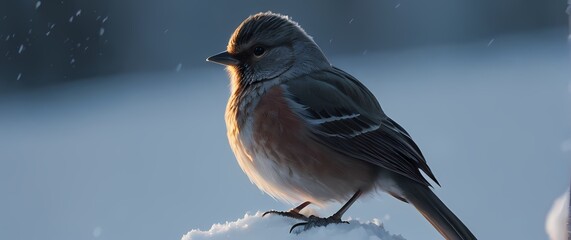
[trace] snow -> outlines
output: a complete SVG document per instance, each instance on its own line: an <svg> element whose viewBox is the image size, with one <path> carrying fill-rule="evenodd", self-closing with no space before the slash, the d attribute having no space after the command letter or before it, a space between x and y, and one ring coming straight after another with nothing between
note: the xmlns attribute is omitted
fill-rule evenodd
<svg viewBox="0 0 571 240"><path fill-rule="evenodd" d="M18 54L21 54L22 53L24 49L24 45L22 44L21 44L18 49Z"/></svg>
<svg viewBox="0 0 571 240"><path fill-rule="evenodd" d="M35 8L38 9L41 5L42 2L41 1L37 1L35 5Z"/></svg>
<svg viewBox="0 0 571 240"><path fill-rule="evenodd" d="M20 80L21 76L22 78L22 73L19 73L17 76L16 80Z"/></svg>
<svg viewBox="0 0 571 240"><path fill-rule="evenodd" d="M73 23L74 17L74 16L71 16L68 21L71 23L72 21Z"/></svg>
<svg viewBox="0 0 571 240"><path fill-rule="evenodd" d="M99 30L99 36L102 36L104 34L105 30L102 26Z"/></svg>
<svg viewBox="0 0 571 240"><path fill-rule="evenodd" d="M95 227L92 233L93 237L96 238L100 237L103 231L101 227L97 226L99 227Z"/></svg>
<svg viewBox="0 0 571 240"><path fill-rule="evenodd" d="M569 198L570 194L568 189L564 194L555 200L547 217L545 228L550 240L568 240L567 220L569 219Z"/></svg>
<svg viewBox="0 0 571 240"><path fill-rule="evenodd" d="M182 68L182 63L179 63L176 68L176 72L180 72Z"/></svg>
<svg viewBox="0 0 571 240"><path fill-rule="evenodd" d="M571 139L567 139L569 140L565 140L561 145L561 150L564 152L571 152Z"/></svg>
<svg viewBox="0 0 571 240"><path fill-rule="evenodd" d="M80 16L82 11L80 8L76 13L75 16Z"/></svg>
<svg viewBox="0 0 571 240"><path fill-rule="evenodd" d="M342 240L346 239L359 240L405 240L401 235L392 235L386 230L381 222L377 218L371 221L363 222L356 220L349 220L350 224L332 224L325 227L314 228L303 232L288 233L291 226L299 221L285 217L268 215L262 218L262 212L257 212L255 215L245 214L244 217L232 222L227 222L220 224L214 224L208 231L203 231L195 229L190 231L181 238L181 240L220 240L224 239L243 240L262 240L273 239L271 240L318 239Z"/></svg>

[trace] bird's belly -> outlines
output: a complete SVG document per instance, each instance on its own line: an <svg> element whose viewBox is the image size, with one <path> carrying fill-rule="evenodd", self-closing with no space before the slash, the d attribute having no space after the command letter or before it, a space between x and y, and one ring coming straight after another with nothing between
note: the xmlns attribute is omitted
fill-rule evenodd
<svg viewBox="0 0 571 240"><path fill-rule="evenodd" d="M259 177L260 181L255 181L257 186L274 197L293 203L298 203L304 201L310 201L314 203L321 204L331 201L344 202L359 189L369 189L374 183L374 169L365 164L353 163L332 152L321 148L308 141L299 141L285 144L264 142L256 142L251 150L253 158L250 172L246 172L250 177L255 176Z"/></svg>
<svg viewBox="0 0 571 240"><path fill-rule="evenodd" d="M292 203L307 201L320 204L331 201L337 201L342 202L346 200L359 189L366 191L373 187L376 177L376 168L367 163L340 155L332 149L328 149L310 138L302 120L290 110L285 101L280 101L281 97L274 96L270 94L280 94L279 89L273 88L259 102L253 115L245 121L239 131L233 131L229 125L229 138L240 166L248 176L259 188L276 198Z"/></svg>

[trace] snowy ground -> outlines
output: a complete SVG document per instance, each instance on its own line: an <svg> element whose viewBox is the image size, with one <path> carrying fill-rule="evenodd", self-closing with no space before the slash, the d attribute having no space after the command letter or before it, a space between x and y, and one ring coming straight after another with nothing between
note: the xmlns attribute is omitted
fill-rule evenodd
<svg viewBox="0 0 571 240"><path fill-rule="evenodd" d="M179 239L191 229L210 229L212 224L243 218L244 213L292 207L275 201L251 185L236 163L226 141L223 113L228 93L226 74L221 67L206 63L203 68L159 73L118 76L80 81L44 89L0 96L0 239L54 239L65 240L88 239ZM570 167L571 107L570 65L564 29L513 36L499 36L465 45L380 53L370 51L363 55L330 57L331 62L361 79L378 97L386 112L407 129L421 148L442 186L434 191L465 222L480 239L545 239L545 218L555 198L568 188ZM345 215L367 221L378 218L387 230L411 240L422 239L439 239L438 233L411 207L384 195L361 199ZM319 212L328 216L340 206L333 205Z"/></svg>
<svg viewBox="0 0 571 240"><path fill-rule="evenodd" d="M559 197L554 201L553 205L550 210L546 220L546 231L548 235L550 240L568 240L568 234L570 233L568 229L569 213L570 194L568 189L563 195Z"/></svg>
<svg viewBox="0 0 571 240"><path fill-rule="evenodd" d="M379 220L374 218L372 222L362 222L355 220L349 220L350 224L332 224L325 228L313 228L306 231L295 230L290 234L288 231L292 225L298 222L291 219L285 218L278 216L268 216L262 217L262 212L258 212L252 216L247 214L242 218L232 222L227 222L223 224L215 224L207 231L193 230L184 235L181 240L214 240L221 239L244 240L265 240L269 239L276 240L315 239L342 240L348 239L359 240L406 240L398 235L393 235L386 231Z"/></svg>

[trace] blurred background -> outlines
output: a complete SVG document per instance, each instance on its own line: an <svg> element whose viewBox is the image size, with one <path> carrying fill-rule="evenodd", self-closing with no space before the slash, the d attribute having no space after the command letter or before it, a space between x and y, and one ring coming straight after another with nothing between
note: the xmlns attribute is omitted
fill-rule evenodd
<svg viewBox="0 0 571 240"><path fill-rule="evenodd" d="M225 49L228 38L241 21L251 14L269 10L289 15L311 34L333 64L352 74L365 83L379 99L386 112L402 125L414 136L443 187L434 190L480 239L545 239L544 220L553 200L568 188L571 147L571 82L568 38L570 22L565 1L515 0L454 1L450 0L420 1L393 0L371 1L186 1L178 0L156 1L66 0L24 1L0 1L0 239L177 239L193 228L207 229L214 223L231 221L250 211L290 208L261 193L240 170L227 144L223 114L228 94L228 79L222 67L205 62L205 58ZM390 232L400 234L409 239L438 239L439 235L414 209L385 195L361 200L346 215L364 220L379 218ZM321 210L327 216L339 206Z"/></svg>
<svg viewBox="0 0 571 240"><path fill-rule="evenodd" d="M491 41L497 35L545 29L566 27L568 22L565 12L566 4L564 0L548 1L533 0L481 1L474 2L442 0L423 2L393 0L352 2L344 1L333 4L328 1L300 1L296 2L268 1L188 1L180 0L158 1L65 0L61 1L9 1L0 2L0 78L0 89L18 89L67 82L79 79L133 72L163 71L177 69L179 65L185 69L204 66L204 57L225 47L227 39L237 25L248 15L261 11L271 10L290 15L303 25L329 55L370 53L424 46L456 44L486 38Z"/></svg>

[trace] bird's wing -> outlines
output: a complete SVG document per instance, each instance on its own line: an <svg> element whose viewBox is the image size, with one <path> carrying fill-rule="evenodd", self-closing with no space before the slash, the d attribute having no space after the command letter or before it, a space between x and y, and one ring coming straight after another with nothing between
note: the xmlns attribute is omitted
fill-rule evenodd
<svg viewBox="0 0 571 240"><path fill-rule="evenodd" d="M307 124L312 138L318 142L344 155L371 163L407 177L423 184L430 186L429 182L422 176L419 169L426 173L434 182L438 183L426 162L420 150L408 134L401 126L385 115L373 94L361 83L350 75L336 68L311 73L302 77L285 82L286 97L290 105L294 110Z"/></svg>

